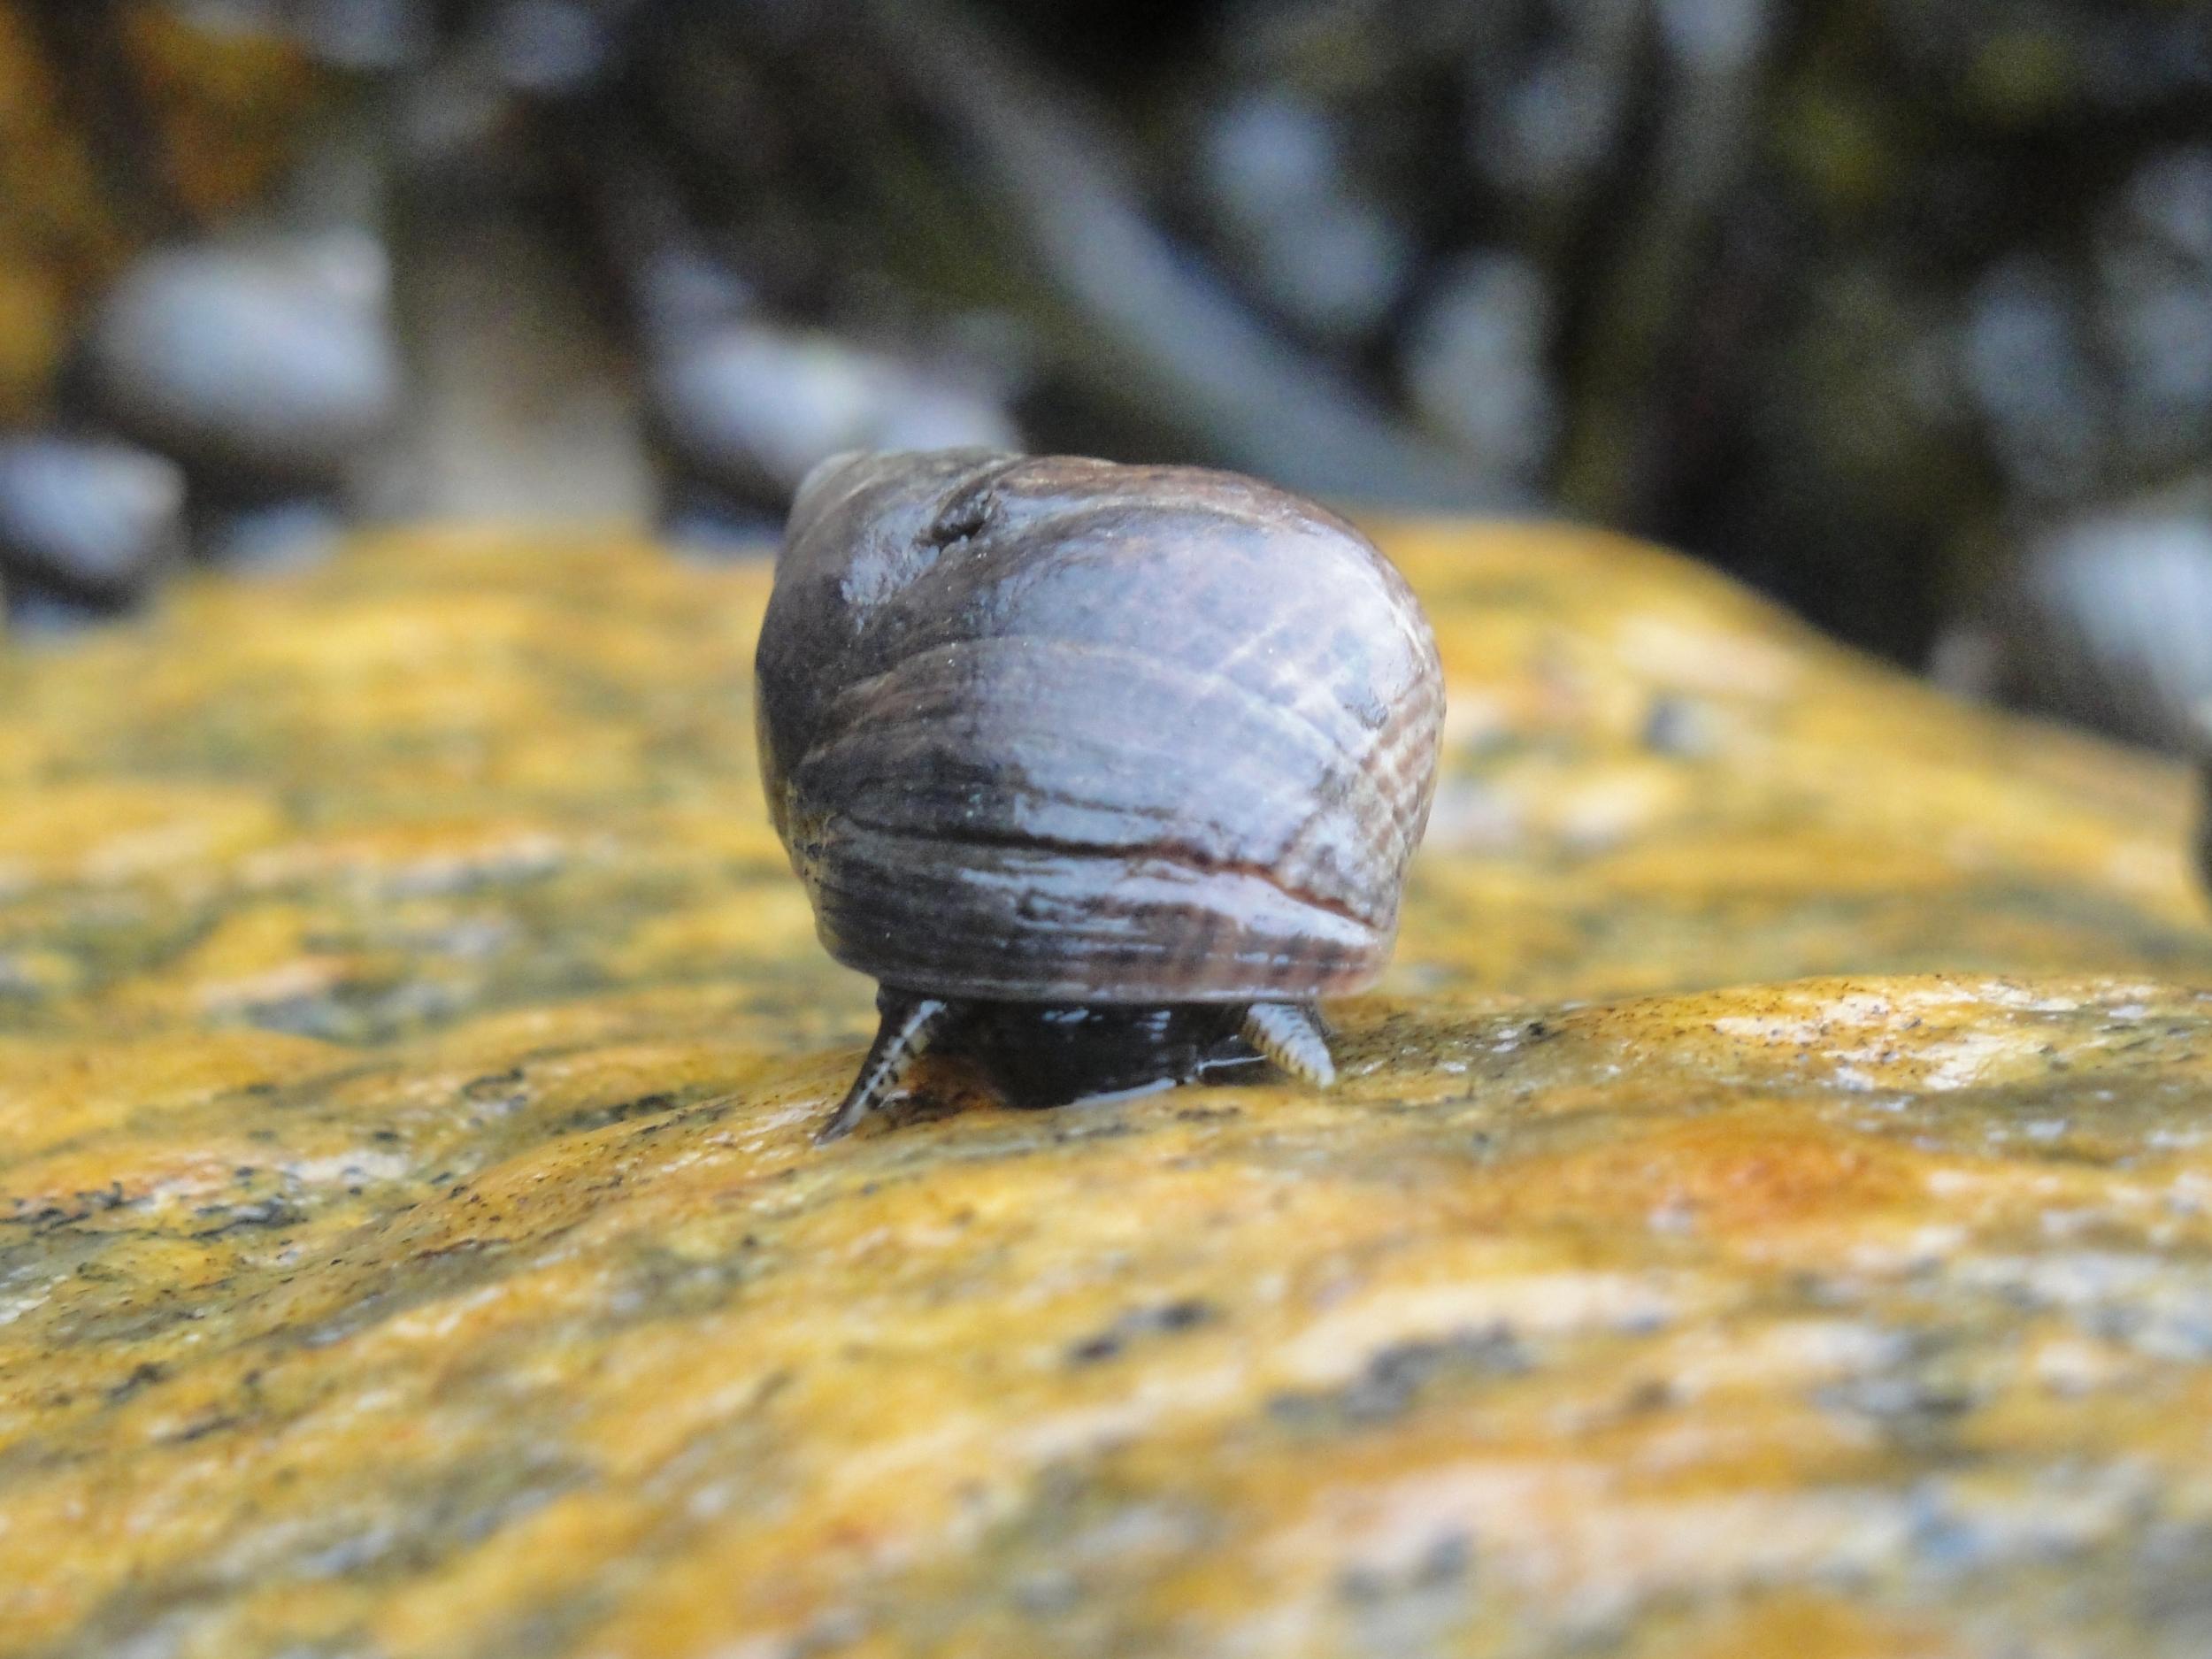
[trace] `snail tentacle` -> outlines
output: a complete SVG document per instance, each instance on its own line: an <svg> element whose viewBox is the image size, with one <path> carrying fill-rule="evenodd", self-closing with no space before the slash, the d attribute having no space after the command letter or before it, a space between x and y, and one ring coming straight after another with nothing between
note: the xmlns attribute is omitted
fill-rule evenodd
<svg viewBox="0 0 2212 1659"><path fill-rule="evenodd" d="M1335 1068L1327 1042L1327 1033L1317 1010L1310 1004L1283 1002L1255 1002L1245 1010L1240 1034L1252 1048L1284 1072L1316 1087L1327 1088L1335 1081Z"/></svg>
<svg viewBox="0 0 2212 1659"><path fill-rule="evenodd" d="M815 1136L815 1143L821 1146L842 1138L902 1089L915 1063L943 1031L953 1011L951 1004L941 999L916 995L884 987L878 999L881 1017L879 1030L856 1078L834 1113Z"/></svg>

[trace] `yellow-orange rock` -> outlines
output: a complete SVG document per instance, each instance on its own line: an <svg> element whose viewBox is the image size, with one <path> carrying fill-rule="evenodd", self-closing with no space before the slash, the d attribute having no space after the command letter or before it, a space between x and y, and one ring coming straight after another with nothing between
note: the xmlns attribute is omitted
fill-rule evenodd
<svg viewBox="0 0 2212 1659"><path fill-rule="evenodd" d="M805 1135L847 1079L867 1025L867 987L826 963L754 795L747 664L765 573L696 569L611 541L426 534L363 544L333 569L263 588L191 586L152 622L65 648L0 650L0 1654L27 1655L1477 1655L1716 1659L2212 1653L2212 932L2186 872L2187 780L2154 763L1939 701L1659 553L1568 530L1408 527L1385 539L1432 606L1453 687L1448 771L1388 994L1337 1008L1346 1079L1333 1094L1226 1087L1031 1114L960 1097L822 1152Z"/></svg>

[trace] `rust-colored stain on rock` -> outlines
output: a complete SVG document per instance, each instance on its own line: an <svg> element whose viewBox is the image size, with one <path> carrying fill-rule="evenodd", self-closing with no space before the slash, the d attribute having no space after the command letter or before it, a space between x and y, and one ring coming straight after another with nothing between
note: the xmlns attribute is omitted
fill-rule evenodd
<svg viewBox="0 0 2212 1659"><path fill-rule="evenodd" d="M1660 553L1576 531L1412 526L1384 534L1434 615L1452 687L1445 778L1388 994L1336 1006L1345 1079L1334 1093L1218 1087L1034 1114L958 1092L827 1152L806 1145L868 1029L868 987L826 960L756 797L749 659L766 572L687 568L644 546L430 533L365 542L330 570L258 587L190 585L152 622L71 646L0 652L0 1654L231 1655L1614 1655L1655 1659L2200 1655L2212 1645L2212 937L2183 856L2193 809L2177 770L1940 702Z"/></svg>

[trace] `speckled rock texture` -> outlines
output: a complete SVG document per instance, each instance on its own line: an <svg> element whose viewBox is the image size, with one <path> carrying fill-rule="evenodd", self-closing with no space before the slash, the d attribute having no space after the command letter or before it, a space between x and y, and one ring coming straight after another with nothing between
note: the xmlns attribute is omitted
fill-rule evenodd
<svg viewBox="0 0 2212 1659"><path fill-rule="evenodd" d="M756 796L749 662L766 572L686 568L642 546L439 533L363 544L329 568L254 588L192 584L142 627L0 657L0 1645L10 1659L992 1655L1616 1656L1624 1659L2199 1659L2212 1645L2212 935L2184 860L2193 807L2177 769L1940 702L1660 553L1573 530L1404 527L1383 534L1434 616L1452 689L1445 777L1386 994L1338 1005L1340 1089L1207 1088L1045 1113L1002 1110L949 1079L897 1121L824 1151L807 1145L869 1030L869 987L826 959Z"/></svg>

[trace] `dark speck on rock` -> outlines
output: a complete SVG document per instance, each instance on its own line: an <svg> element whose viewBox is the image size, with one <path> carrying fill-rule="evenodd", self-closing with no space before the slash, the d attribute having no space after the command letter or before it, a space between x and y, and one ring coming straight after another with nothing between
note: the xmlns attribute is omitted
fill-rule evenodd
<svg viewBox="0 0 2212 1659"><path fill-rule="evenodd" d="M1068 1351L1068 1363L1074 1365L1094 1363L1114 1357L1132 1340L1151 1334L1169 1334L1187 1331L1218 1318L1218 1309L1200 1299L1185 1299L1125 1312L1101 1333L1071 1346Z"/></svg>
<svg viewBox="0 0 2212 1659"><path fill-rule="evenodd" d="M1472 1376L1513 1376L1531 1370L1531 1357L1509 1327L1502 1325L1435 1340L1420 1340L1394 1344L1375 1353L1359 1376L1336 1390L1280 1394L1270 1402L1270 1411L1281 1421L1307 1424L1332 1417L1356 1422L1383 1422L1402 1416L1432 1381L1453 1373Z"/></svg>
<svg viewBox="0 0 2212 1659"><path fill-rule="evenodd" d="M119 1403L128 1399L145 1387L162 1381L166 1374L161 1366L148 1362L136 1366L124 1379L109 1389L107 1395L110 1401Z"/></svg>

